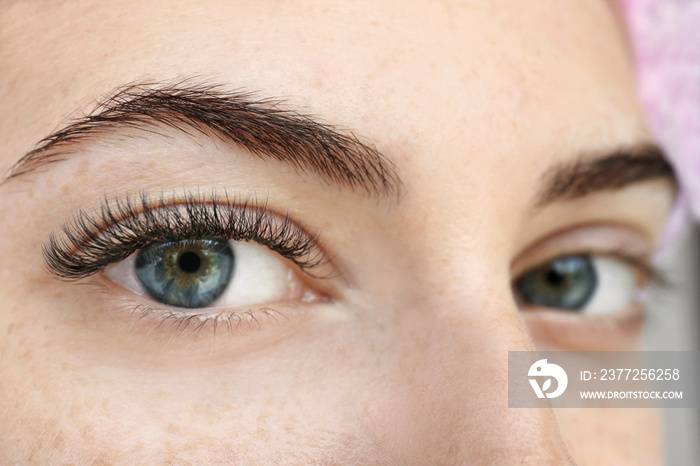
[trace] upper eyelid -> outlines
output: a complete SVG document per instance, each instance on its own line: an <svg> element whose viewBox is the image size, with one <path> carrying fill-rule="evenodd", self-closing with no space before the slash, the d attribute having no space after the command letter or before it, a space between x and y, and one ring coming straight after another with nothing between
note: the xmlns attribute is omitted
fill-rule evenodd
<svg viewBox="0 0 700 466"><path fill-rule="evenodd" d="M516 277L530 268L563 255L582 253L623 257L631 257L643 259L646 264L653 251L653 245L644 236L634 229L621 225L595 224L578 225L554 232L522 249L512 262L510 268L512 276Z"/></svg>
<svg viewBox="0 0 700 466"><path fill-rule="evenodd" d="M107 265L123 260L136 250L158 241L178 240L187 237L221 236L231 239L255 241L289 259L306 272L330 261L321 246L318 233L309 233L304 226L285 215L279 215L268 209L266 201L261 203L253 196L245 198L231 198L227 195L192 193L167 198L163 195L154 200L145 193L140 193L137 198L127 195L124 200L111 202L105 197L100 209L91 213L80 210L60 226L60 234L51 233L48 240L43 246L44 259L49 272L55 277L68 280L83 278L97 272Z"/></svg>
<svg viewBox="0 0 700 466"><path fill-rule="evenodd" d="M601 245L600 247L609 249L611 244L618 245L624 244L625 248L631 252L639 255L652 253L654 247L653 238L649 238L635 226L622 223L600 222L582 222L559 229L540 236L537 240L532 241L518 250L514 263L524 256L541 255L540 251L545 251L549 249L570 249L575 248L582 244L586 246L593 244Z"/></svg>
<svg viewBox="0 0 700 466"><path fill-rule="evenodd" d="M641 272L649 284L661 288L673 288L673 283L664 270L656 265L652 259L652 248L645 244L644 236L635 231L618 226L584 225L553 233L529 246L519 254L511 267L511 277L514 282L523 274L532 269L559 258L574 255L582 255L602 257L606 257L619 260ZM615 232L619 242L603 245L601 240L597 238L597 244L589 238L597 233L602 236L601 232ZM569 236L586 236L587 240L574 245ZM619 233L624 229L626 233Z"/></svg>
<svg viewBox="0 0 700 466"><path fill-rule="evenodd" d="M517 279L525 273L536 268L560 258L571 256L578 256L603 257L619 260L632 267L642 272L646 279L654 284L663 288L671 286L665 272L653 264L649 259L620 251L600 251L581 248L581 249L568 250L537 261L526 268L514 274L513 281L517 281Z"/></svg>

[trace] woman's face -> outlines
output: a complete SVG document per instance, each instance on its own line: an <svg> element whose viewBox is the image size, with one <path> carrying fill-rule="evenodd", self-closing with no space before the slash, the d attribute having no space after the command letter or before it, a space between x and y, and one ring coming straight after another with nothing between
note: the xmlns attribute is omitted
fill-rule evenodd
<svg viewBox="0 0 700 466"><path fill-rule="evenodd" d="M0 463L80 463L565 464L570 454L578 464L659 464L661 452L657 412L649 410L513 409L507 403L508 350L619 350L635 348L644 317L635 297L674 194L671 175L653 147L634 93L633 76L622 29L610 5L603 0L307 2L240 1L125 2L7 2L0 17L0 169L8 170L40 140L103 103L91 120L73 125L20 164L0 188L0 290ZM132 83L125 93L105 103L104 96Z"/></svg>

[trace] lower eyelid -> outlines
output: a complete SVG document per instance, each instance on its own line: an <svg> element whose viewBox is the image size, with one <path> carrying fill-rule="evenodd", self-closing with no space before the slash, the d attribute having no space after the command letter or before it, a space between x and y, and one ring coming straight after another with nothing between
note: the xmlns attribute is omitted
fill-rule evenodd
<svg viewBox="0 0 700 466"><path fill-rule="evenodd" d="M304 328L306 321L323 311L318 310L327 304L323 302L310 305L290 302L275 303L267 306L249 306L237 309L212 308L205 311L170 308L152 303L138 297L124 297L122 291L114 290L117 286L97 277L91 277L87 281L73 286L88 287L89 291L80 299L87 299L80 307L80 312L84 314L83 322L91 327L89 335L109 335L99 340L106 344L123 343L127 349L158 353L166 349L171 354L187 353L207 350L208 345L216 342L218 351L232 351L237 354L272 345L292 337Z"/></svg>
<svg viewBox="0 0 700 466"><path fill-rule="evenodd" d="M130 312L131 316L146 322L151 321L159 327L174 327L179 334L195 334L205 331L214 336L221 336L220 331L224 331L224 336L233 336L240 331L263 330L272 323L279 325L289 319L285 314L270 307L253 308L245 310L218 310L206 312L188 312L177 309L164 309L154 308L144 305L138 305Z"/></svg>
<svg viewBox="0 0 700 466"><path fill-rule="evenodd" d="M634 349L638 343L639 337L646 321L646 313L644 307L640 304L635 304L621 313L615 315L589 316L546 309L533 308L521 314L527 325L538 349L542 350L551 349L573 351L622 351Z"/></svg>

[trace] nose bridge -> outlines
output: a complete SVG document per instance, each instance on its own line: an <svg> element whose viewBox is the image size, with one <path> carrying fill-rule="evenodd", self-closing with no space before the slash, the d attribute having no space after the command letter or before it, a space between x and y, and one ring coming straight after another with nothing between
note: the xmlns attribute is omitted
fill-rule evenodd
<svg viewBox="0 0 700 466"><path fill-rule="evenodd" d="M551 409L521 409L508 407L508 351L517 350L533 350L531 341L520 319L506 312L506 316L494 321L501 326L500 330L489 331L489 323L485 324L478 344L483 349L475 351L476 358L472 358L474 368L484 376L469 379L473 387L468 397L460 396L458 401L468 406L478 397L477 405L483 406L477 410L489 417L465 431L463 436L454 440L461 443L467 438L473 443L474 428L482 427L478 435L481 443L480 456L490 456L489 464L556 464L561 465L570 463L555 417ZM466 412L467 417L472 417L472 413ZM467 424L474 422L468 420Z"/></svg>
<svg viewBox="0 0 700 466"><path fill-rule="evenodd" d="M433 321L431 350L427 351L424 369L426 399L421 400L430 407L424 411L431 417L422 429L433 431L422 433L432 440L435 451L418 462L425 464L435 462L443 464L488 464L561 465L574 464L564 444L553 411L549 409L508 408L508 350L533 350L530 338L515 309L508 309L505 303L494 300L489 307L475 310L469 304L459 309L444 309ZM452 318L451 313L473 313L469 318Z"/></svg>
<svg viewBox="0 0 700 466"><path fill-rule="evenodd" d="M416 370L422 386L416 401L422 424L411 434L430 439L434 450L421 452L419 464L516 464L559 465L574 464L567 452L552 409L508 408L508 351L528 351L534 349L530 335L511 294L507 269L488 256L489 251L469 248L433 260L427 259L421 266L423 277L413 291L412 310L407 311L414 323L408 324L421 330L427 342L417 361Z"/></svg>
<svg viewBox="0 0 700 466"><path fill-rule="evenodd" d="M410 438L421 438L420 445L431 445L417 452L410 447L405 450L417 454L404 459L410 464L508 464L559 465L574 464L565 446L552 409L508 408L508 351L530 351L533 346L528 330L512 297L509 268L513 230L517 230L517 219L506 213L506 206L467 198L470 187L458 186L456 182L447 185L464 191L464 196L448 196L444 199L409 200L413 215L408 220L413 235L399 275L403 280L402 295L393 305L400 309L401 334L420 334L420 351L409 350L413 367L406 366L417 386L410 387L414 424L398 428ZM397 238L398 246L409 240ZM440 205L440 210L429 206Z"/></svg>

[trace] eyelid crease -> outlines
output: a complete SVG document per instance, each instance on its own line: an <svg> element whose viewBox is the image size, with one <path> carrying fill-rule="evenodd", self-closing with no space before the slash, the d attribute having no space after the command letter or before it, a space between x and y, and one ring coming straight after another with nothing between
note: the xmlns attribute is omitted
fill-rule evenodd
<svg viewBox="0 0 700 466"><path fill-rule="evenodd" d="M168 198L162 193L155 200L142 191L136 196L126 195L125 199L111 201L105 196L99 209L92 213L79 210L60 227L61 234L52 233L42 247L45 264L50 274L59 279L73 281L93 275L109 265L125 259L138 250L158 242L217 237L241 241L252 241L268 248L293 262L304 272L312 276L311 271L329 262L319 243L319 234L308 234L304 226L290 218L288 214L280 216L268 210L266 201L260 203L252 193L245 198L232 198L224 191L223 196L215 192L208 194L188 192Z"/></svg>
<svg viewBox="0 0 700 466"><path fill-rule="evenodd" d="M597 254L609 254L613 252L618 252L642 258L652 258L654 253L654 244L655 238L649 236L634 224L593 221L573 224L541 235L535 240L529 242L517 250L510 265L511 274L516 275L525 271L531 264L538 264L566 253L586 252Z"/></svg>

